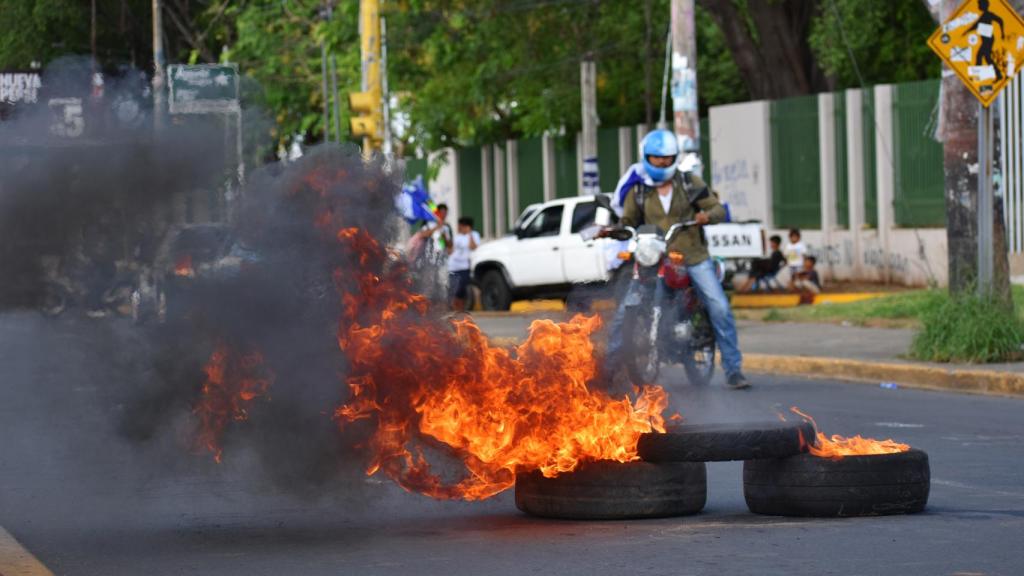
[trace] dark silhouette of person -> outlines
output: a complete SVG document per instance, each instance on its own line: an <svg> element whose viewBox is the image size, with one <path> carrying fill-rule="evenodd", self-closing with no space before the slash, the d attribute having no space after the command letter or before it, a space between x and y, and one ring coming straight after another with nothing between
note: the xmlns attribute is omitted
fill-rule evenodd
<svg viewBox="0 0 1024 576"><path fill-rule="evenodd" d="M982 65L983 61L987 61L993 68L995 72L997 82L1002 80L1003 76L999 64L995 62L992 52L995 38L994 35L994 22L999 24L1001 37L1005 41L1005 27L1002 18L989 11L990 4L989 0L978 0L978 6L982 13L978 19L967 31L977 30L980 25L986 25L989 29L989 33L986 35L979 32L981 40L975 61L976 66Z"/></svg>

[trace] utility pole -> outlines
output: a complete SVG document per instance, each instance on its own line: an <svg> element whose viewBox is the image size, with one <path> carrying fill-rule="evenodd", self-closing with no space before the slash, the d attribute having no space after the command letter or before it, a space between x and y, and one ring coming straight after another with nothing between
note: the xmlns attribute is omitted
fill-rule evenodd
<svg viewBox="0 0 1024 576"><path fill-rule="evenodd" d="M382 93L383 141L382 150L386 158L390 161L392 154L392 144L390 120L390 93L388 83L387 50L387 35L386 18L381 18L380 22L381 32L381 77Z"/></svg>
<svg viewBox="0 0 1024 576"><path fill-rule="evenodd" d="M690 137L695 145L700 142L700 132L698 102L695 0L671 0L672 73L672 96L674 116L673 128L678 137Z"/></svg>
<svg viewBox="0 0 1024 576"><path fill-rule="evenodd" d="M162 129L165 122L165 95L164 90L166 85L165 58L163 50L162 9L161 0L152 0L152 26L154 65L154 74L152 82L154 102L154 124L156 129Z"/></svg>
<svg viewBox="0 0 1024 576"><path fill-rule="evenodd" d="M375 150L379 150L383 141L383 121L381 71L381 25L379 15L379 0L361 0L359 17L360 23L359 30L360 34L362 79L361 92L349 94L350 109L360 115L353 115L350 120L351 133L356 136L363 136L363 150L364 156L370 157Z"/></svg>
<svg viewBox="0 0 1024 576"><path fill-rule="evenodd" d="M327 62L328 58L326 40L321 40L321 69L323 112L323 120L324 142L327 143L331 141L330 134L330 95L328 91L328 79ZM326 20L329 18L328 13L328 8L324 7L320 12L321 19Z"/></svg>
<svg viewBox="0 0 1024 576"><path fill-rule="evenodd" d="M597 195L600 191L597 132L599 121L597 113L596 90L596 64L592 55L588 54L581 63L580 69L582 110L582 151L583 155L582 170L582 195Z"/></svg>

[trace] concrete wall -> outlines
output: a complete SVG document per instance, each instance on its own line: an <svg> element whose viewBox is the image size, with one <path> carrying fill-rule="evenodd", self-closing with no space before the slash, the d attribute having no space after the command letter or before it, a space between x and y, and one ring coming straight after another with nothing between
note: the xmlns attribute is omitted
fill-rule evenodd
<svg viewBox="0 0 1024 576"><path fill-rule="evenodd" d="M820 164L811 168L821 171L822 230L802 230L803 239L812 254L818 258L818 270L824 282L846 281L891 283L912 286L945 285L949 279L945 228L903 229L894 226L893 205L895 183L892 162L892 86L874 86L877 132L862 134L860 91L848 91L846 95L847 185L849 196L849 227L840 227L836 205L835 126L833 94L818 95ZM711 108L710 113L712 160L712 184L731 208L735 220L756 219L765 222L768 235L779 234L785 243L788 231L774 226L772 185L771 102L751 102ZM869 228L864 225L863 138L875 138L879 228Z"/></svg>
<svg viewBox="0 0 1024 576"><path fill-rule="evenodd" d="M771 225L771 189L770 102L760 101L715 107L710 109L710 133L712 186L718 191L723 201L728 203L734 220L759 220Z"/></svg>

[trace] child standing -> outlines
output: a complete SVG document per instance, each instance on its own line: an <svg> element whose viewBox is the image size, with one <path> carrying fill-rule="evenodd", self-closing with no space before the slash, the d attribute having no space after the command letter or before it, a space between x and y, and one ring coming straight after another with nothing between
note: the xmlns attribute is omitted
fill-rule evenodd
<svg viewBox="0 0 1024 576"><path fill-rule="evenodd" d="M449 279L449 285L452 308L456 311L464 311L467 294L470 284L471 252L476 249L481 240L479 233L473 230L473 219L469 217L458 218L457 232L453 240L453 247L448 259Z"/></svg>
<svg viewBox="0 0 1024 576"><path fill-rule="evenodd" d="M789 272L790 289L796 289L795 282L803 265L804 256L806 255L807 249L801 238L801 233L799 229L791 229L789 232L789 241L783 250L783 254L786 260L786 264Z"/></svg>

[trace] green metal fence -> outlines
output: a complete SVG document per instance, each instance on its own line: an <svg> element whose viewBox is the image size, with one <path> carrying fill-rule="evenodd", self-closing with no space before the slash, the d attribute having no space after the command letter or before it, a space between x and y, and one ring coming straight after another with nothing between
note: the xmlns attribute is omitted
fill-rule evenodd
<svg viewBox="0 0 1024 576"><path fill-rule="evenodd" d="M623 169L619 167L619 130L616 126L611 128L600 128L598 132L598 154L600 189L604 192L609 192L614 190Z"/></svg>
<svg viewBox="0 0 1024 576"><path fill-rule="evenodd" d="M846 126L846 98L845 92L835 92L833 96L834 153L836 222L840 227L849 228L849 201L847 131Z"/></svg>
<svg viewBox="0 0 1024 576"><path fill-rule="evenodd" d="M705 182L711 183L711 167L712 165L710 143L710 125L709 118L704 118L700 120L700 152L703 165L703 172L701 175Z"/></svg>
<svg viewBox="0 0 1024 576"><path fill-rule="evenodd" d="M942 145L934 140L933 135L935 129L940 80L929 80L895 85L893 93L893 127L895 187L894 196L894 217L896 225L910 227L945 227L945 214L943 152Z"/></svg>
<svg viewBox="0 0 1024 576"><path fill-rule="evenodd" d="M555 196L559 198L577 196L579 193L577 156L576 151L576 139L574 134L555 139L555 180L556 192Z"/></svg>
<svg viewBox="0 0 1024 576"><path fill-rule="evenodd" d="M457 149L457 182L459 201L459 215L473 218L476 231L482 230L483 224L483 174L481 152L481 147L468 147Z"/></svg>
<svg viewBox="0 0 1024 576"><path fill-rule="evenodd" d="M543 202L544 196L543 155L543 139L538 137L518 141L517 148L518 199L520 213L527 205ZM517 217L517 213L513 218Z"/></svg>
<svg viewBox="0 0 1024 576"><path fill-rule="evenodd" d="M818 114L817 96L813 95L774 101L771 105L772 175L773 191L773 218L776 227L785 228L791 227L817 229L821 227Z"/></svg>
<svg viewBox="0 0 1024 576"><path fill-rule="evenodd" d="M876 149L877 128L875 116L874 91L872 87L862 90L862 110L861 125L863 140L862 144L863 158L864 206L864 217L865 223L877 229L878 223Z"/></svg>

